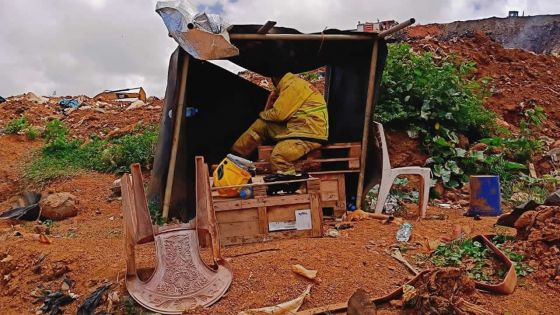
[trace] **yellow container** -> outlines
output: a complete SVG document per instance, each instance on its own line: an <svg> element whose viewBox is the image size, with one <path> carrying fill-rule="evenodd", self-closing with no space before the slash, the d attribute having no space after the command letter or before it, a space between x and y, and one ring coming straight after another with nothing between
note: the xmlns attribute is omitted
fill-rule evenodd
<svg viewBox="0 0 560 315"><path fill-rule="evenodd" d="M213 182L215 187L221 187L247 184L251 178L251 174L247 171L239 166L229 158L227 156L218 166L213 173ZM239 192L241 188L225 188L218 190L219 195L225 197L235 197L239 196Z"/></svg>

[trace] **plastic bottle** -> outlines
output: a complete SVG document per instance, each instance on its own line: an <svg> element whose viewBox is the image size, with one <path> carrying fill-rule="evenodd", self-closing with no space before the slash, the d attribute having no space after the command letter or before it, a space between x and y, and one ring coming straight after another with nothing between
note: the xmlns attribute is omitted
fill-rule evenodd
<svg viewBox="0 0 560 315"><path fill-rule="evenodd" d="M398 231L397 230L396 237L397 241L402 242L408 242L408 241L410 238L412 231L412 224L408 223L403 223L405 224L401 224Z"/></svg>
<svg viewBox="0 0 560 315"><path fill-rule="evenodd" d="M253 192L252 187L247 186L242 188L241 188L239 192L239 196L243 199L248 199L252 197L253 196Z"/></svg>

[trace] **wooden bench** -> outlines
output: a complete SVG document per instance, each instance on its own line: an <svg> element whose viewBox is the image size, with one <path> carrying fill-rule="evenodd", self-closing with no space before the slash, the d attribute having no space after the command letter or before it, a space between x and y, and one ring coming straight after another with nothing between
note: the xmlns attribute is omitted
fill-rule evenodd
<svg viewBox="0 0 560 315"><path fill-rule="evenodd" d="M249 199L220 197L217 192L218 188L214 186L212 195L213 205L215 211L219 229L221 243L225 245L232 245L266 241L278 239L305 237L319 237L323 236L322 225L322 211L320 189L321 181L317 178L312 178L300 180L270 183L266 183L262 180L262 176L253 177L253 184L226 187L226 188L243 187L251 187L254 195ZM294 194L286 194L267 196L266 191L267 186L273 184L292 183L301 182L300 190Z"/></svg>
<svg viewBox="0 0 560 315"><path fill-rule="evenodd" d="M322 208L332 208L334 217L340 217L347 211L346 198L346 174L359 173L360 165L361 143L334 143L322 147L307 154L305 158L296 163L296 169L299 171L306 171L312 176L320 179L320 191ZM260 146L258 149L258 160L256 163L258 174L270 173L270 165L269 160L274 146Z"/></svg>

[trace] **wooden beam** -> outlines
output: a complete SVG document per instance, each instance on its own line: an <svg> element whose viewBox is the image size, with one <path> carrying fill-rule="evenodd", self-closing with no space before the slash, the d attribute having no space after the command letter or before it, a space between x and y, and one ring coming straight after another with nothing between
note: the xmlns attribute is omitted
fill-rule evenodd
<svg viewBox="0 0 560 315"><path fill-rule="evenodd" d="M185 51L184 53L183 63L181 71L181 77L178 102L176 109L173 113L174 122L173 127L173 132L171 152L166 182L162 217L165 223L168 218L172 192L175 169L177 157L177 151L179 142L181 125L184 112L187 80L190 56Z"/></svg>
<svg viewBox="0 0 560 315"><path fill-rule="evenodd" d="M365 111L363 131L360 164L360 169L356 199L356 205L357 209L361 209L362 205L362 199L364 187L364 180L366 161L370 130L370 123L373 119L372 114L372 110L375 93L375 84L379 44L377 40L373 43L372 52L372 56L371 60L369 78Z"/></svg>
<svg viewBox="0 0 560 315"><path fill-rule="evenodd" d="M377 39L377 33L371 33L371 35L367 34L229 34L231 41L240 40L290 40L294 41L301 40L309 40L342 41L367 40L371 41Z"/></svg>
<svg viewBox="0 0 560 315"><path fill-rule="evenodd" d="M270 30L271 29L275 26L277 22L275 21L267 21L263 26L258 29L257 34L267 34Z"/></svg>

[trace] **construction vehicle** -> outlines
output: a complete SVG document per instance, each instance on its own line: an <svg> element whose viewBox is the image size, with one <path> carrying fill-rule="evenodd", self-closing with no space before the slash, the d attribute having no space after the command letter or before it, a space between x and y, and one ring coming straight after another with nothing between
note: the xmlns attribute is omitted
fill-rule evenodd
<svg viewBox="0 0 560 315"><path fill-rule="evenodd" d="M122 100L135 99L141 100L145 102L146 100L146 93L142 87L137 87L135 88L129 88L114 90L106 90L98 94L94 98L95 100L104 101ZM139 90L136 92L129 92L134 90Z"/></svg>

